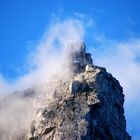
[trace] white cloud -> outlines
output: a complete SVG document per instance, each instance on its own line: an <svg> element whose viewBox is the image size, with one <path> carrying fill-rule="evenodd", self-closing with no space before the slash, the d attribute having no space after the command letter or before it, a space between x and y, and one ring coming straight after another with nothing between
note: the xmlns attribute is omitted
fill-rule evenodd
<svg viewBox="0 0 140 140"><path fill-rule="evenodd" d="M89 25L87 21L86 24L84 21L76 19L68 19L63 21L51 24L48 28L40 42L34 47L37 48L28 54L27 65L26 65L29 70L26 74L20 77L16 80L12 82L8 82L1 74L0 79L0 96L6 95L7 99L3 103L1 99L0 106L0 125L1 123L0 129L0 133L3 133L2 138L0 135L0 139L4 140L7 139L7 135L13 134L17 131L17 127L19 131L27 128L29 123L32 119L34 110L34 106L32 100L10 96L5 93L10 93L16 90L20 90L21 91L30 88L34 86L38 92L39 85L46 83L46 87L48 81L61 80L65 77L65 79L71 77L71 72L70 61L69 57L71 52L79 50L81 45L81 41L84 39L85 29ZM47 98L51 98L51 95L47 93ZM7 128L12 128L11 131ZM26 119L24 118L26 115ZM91 25L91 20L90 23ZM40 94L40 89L39 92Z"/></svg>
<svg viewBox="0 0 140 140"><path fill-rule="evenodd" d="M29 72L22 76L17 78L17 80L13 82L9 83L4 78L0 78L0 86L3 88L0 88L0 93L11 92L17 89L18 89L22 90L33 86L45 81L49 80L52 76L53 75L61 72L68 68L67 64L69 60L67 57L69 56L70 50L69 48L72 43L77 43L82 41L80 40L84 40L85 28L91 24L91 19L89 22L76 19L68 19L63 21L54 23L53 21L51 25L50 25L44 35L40 41L35 47L36 49L32 50L28 55L27 64L29 64L25 66L29 69ZM75 47L73 51L75 51L80 48L77 48L80 44L73 47Z"/></svg>
<svg viewBox="0 0 140 140"><path fill-rule="evenodd" d="M1 74L0 76L0 97L3 96L4 96L4 94L7 94L5 93L9 92L10 88L9 84L4 78Z"/></svg>

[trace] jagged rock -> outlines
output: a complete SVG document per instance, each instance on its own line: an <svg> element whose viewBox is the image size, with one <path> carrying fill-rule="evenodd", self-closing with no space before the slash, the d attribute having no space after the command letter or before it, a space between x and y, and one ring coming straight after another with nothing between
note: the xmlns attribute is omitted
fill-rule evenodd
<svg viewBox="0 0 140 140"><path fill-rule="evenodd" d="M32 121L31 126L27 133L22 136L27 136L19 140L26 140L131 140L131 138L126 131L126 120L125 120L123 104L124 104L124 97L123 90L119 83L111 74L107 72L105 68L99 67L92 64L91 54L85 52L85 46L81 46L81 51L72 54L72 67L75 67L73 76L71 79L67 80L64 79L58 82L53 85L55 83L50 83L48 87L43 90L38 92L42 93L36 101L36 107L39 101L40 104ZM53 95L51 100L47 100L47 95L51 93ZM11 140L18 140L15 138Z"/></svg>
<svg viewBox="0 0 140 140"><path fill-rule="evenodd" d="M90 53L86 53L86 48L84 43L81 44L81 49L78 51L70 55L72 55L72 67L74 72L77 73L82 72L87 64L92 65L93 63L91 56L91 54Z"/></svg>
<svg viewBox="0 0 140 140"><path fill-rule="evenodd" d="M61 102L57 104L56 103L50 104L49 109L45 108L39 112L40 116L35 119L35 131L33 135L33 140L37 139L38 140L50 140L48 139L57 140L79 140L77 139L88 140L90 139L95 140L131 140L130 136L126 133L126 121L125 121L123 105L124 101L124 96L122 92L122 88L117 80L113 78L111 74L107 73L105 69L100 67L94 66L91 72L85 71L75 75L71 83L71 91L69 87L69 92L64 94L70 94L67 98L62 98ZM61 94L64 95L63 91L62 89Z"/></svg>
<svg viewBox="0 0 140 140"><path fill-rule="evenodd" d="M100 67L96 66L93 66L91 56L90 54L85 52L85 45L80 51L73 54L72 56L73 66L75 67L74 71L75 75L72 77L71 82L68 81L61 84L55 89L57 94L56 98L54 102L50 103L48 107L43 107L38 113L34 121L34 131L32 135L32 139L35 140L81 140L79 139L86 140L130 140L131 138L126 131L126 121L125 121L123 104L124 102L124 96L122 88L119 83L116 79L112 77L112 75L107 72L105 68ZM55 101L59 98L58 102Z"/></svg>

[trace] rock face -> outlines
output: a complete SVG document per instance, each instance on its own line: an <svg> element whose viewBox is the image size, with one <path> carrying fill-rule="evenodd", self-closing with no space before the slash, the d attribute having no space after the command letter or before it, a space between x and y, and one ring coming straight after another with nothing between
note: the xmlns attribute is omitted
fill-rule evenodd
<svg viewBox="0 0 140 140"><path fill-rule="evenodd" d="M119 83L111 74L107 72L105 68L94 66L92 63L91 55L85 52L85 48L83 46L80 51L80 52L73 54L72 58L74 70L74 74L71 80L65 81L59 81L58 86L54 89L54 93L53 95L54 99L46 105L41 106L38 110L33 120L30 128L28 132L26 140L81 140L131 140L131 138L126 131L126 122L124 114L124 110L123 106L124 102L124 97L123 90Z"/></svg>
<svg viewBox="0 0 140 140"><path fill-rule="evenodd" d="M92 59L90 54L85 51L85 45L81 45L81 49L78 51L71 54L71 65L73 72L73 76L69 79L65 79L53 82L52 81L43 87L43 84L38 90L33 88L25 91L23 91L22 97L17 98L17 100L14 99L15 97L9 97L7 103L11 100L18 101L22 98L28 98L24 101L27 102L31 101L24 109L28 111L28 107L34 103L36 108L36 112L31 119L33 121L26 126L30 126L28 130L24 129L20 129L19 123L17 123L16 128L12 127L6 128L6 132L1 129L4 125L2 127L2 120L0 126L0 140L131 140L131 138L126 131L126 122L124 114L124 110L123 106L124 102L124 97L123 90L119 83L111 74L107 72L105 68L100 67L93 65ZM20 118L20 124L22 125L22 119L24 119L28 116L24 116L23 112L23 105L20 101L18 112L20 111L20 117L22 113L22 118ZM5 107L5 104L0 101L0 111L2 107L1 102ZM19 119L15 120L14 124L19 121ZM12 106L11 101L8 107ZM12 107L12 111L10 115L14 112ZM16 96L19 94L14 94ZM17 117L16 115L13 117Z"/></svg>
<svg viewBox="0 0 140 140"><path fill-rule="evenodd" d="M91 54L90 53L86 53L86 49L85 44L81 44L80 50L72 54L71 55L72 61L72 65L74 73L78 73L83 71L84 70L86 65L92 65L93 63L91 56Z"/></svg>

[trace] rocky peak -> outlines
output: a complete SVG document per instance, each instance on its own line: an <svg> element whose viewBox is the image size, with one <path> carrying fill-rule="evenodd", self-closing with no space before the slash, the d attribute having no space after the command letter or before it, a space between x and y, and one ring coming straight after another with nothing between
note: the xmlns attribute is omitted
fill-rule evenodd
<svg viewBox="0 0 140 140"><path fill-rule="evenodd" d="M111 74L107 72L105 68L100 67L93 65L92 59L90 53L86 53L86 49L84 44L82 44L80 50L71 54L72 61L72 65L74 73L71 79L65 80L65 79L58 81L55 83L49 83L36 90L36 97L34 103L37 109L35 114L30 125L29 129L14 135L10 137L11 138L6 140L132 140L126 130L126 122L124 114L124 110L123 106L124 102L124 97L123 90L119 83ZM52 94L51 98L48 97Z"/></svg>
<svg viewBox="0 0 140 140"><path fill-rule="evenodd" d="M93 63L91 56L91 54L86 52L86 47L84 43L80 43L80 49L78 51L74 52L71 54L72 62L72 66L75 73L78 73L84 71L86 65L89 64L87 65L92 65Z"/></svg>
<svg viewBox="0 0 140 140"><path fill-rule="evenodd" d="M55 89L53 95L53 100L48 104L43 106L39 108L34 118L27 136L27 140L131 140L131 138L126 131L126 122L124 114L124 110L123 106L124 102L124 97L123 90L119 83L111 74L107 72L105 68L99 67L92 64L92 60L90 54L86 52L85 46L82 45L80 51L72 54L72 59L75 75L68 81L61 81Z"/></svg>

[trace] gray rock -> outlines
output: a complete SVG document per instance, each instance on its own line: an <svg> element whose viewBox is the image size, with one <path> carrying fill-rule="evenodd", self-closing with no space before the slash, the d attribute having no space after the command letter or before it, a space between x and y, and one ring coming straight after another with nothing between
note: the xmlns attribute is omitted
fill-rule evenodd
<svg viewBox="0 0 140 140"><path fill-rule="evenodd" d="M42 120L40 117L35 120L35 132L36 134L33 140L37 138L40 140L44 139L45 140L50 140L48 139L56 140L54 139L61 140L81 140L79 139L86 140L130 140L131 138L126 131L126 121L124 115L124 107L123 109L124 97L122 88L117 80L113 78L111 74L107 73L105 69L100 67L94 66L92 71L88 72L86 71L82 73L76 74L73 79L78 79L71 82L71 88L70 92L64 94L70 94L66 99L62 98L61 103L57 104L50 104L50 111L46 111L41 114ZM61 92L63 96L63 89Z"/></svg>
<svg viewBox="0 0 140 140"><path fill-rule="evenodd" d="M92 62L91 55L85 51L85 47L82 46L80 51L72 55L72 62L77 63L76 68L73 64L71 65L75 67L73 77L69 80L64 82L61 80L57 85L51 88L51 83L50 86L51 90L53 93L53 99L50 101L45 100L46 101L41 108L37 109L36 115L34 117L28 132L24 132L21 136L25 136L11 139L9 140L131 140L131 138L126 131L126 122L124 114L124 110L123 106L124 102L124 96L122 88L119 83L111 74L107 72L105 68L93 66ZM40 97L44 102L44 97L46 99L45 95Z"/></svg>
<svg viewBox="0 0 140 140"><path fill-rule="evenodd" d="M72 54L72 68L75 73L78 73L84 71L86 65L92 65L93 63L91 56L91 54L90 53L86 53L86 48L84 43L81 44L81 49L79 51Z"/></svg>

